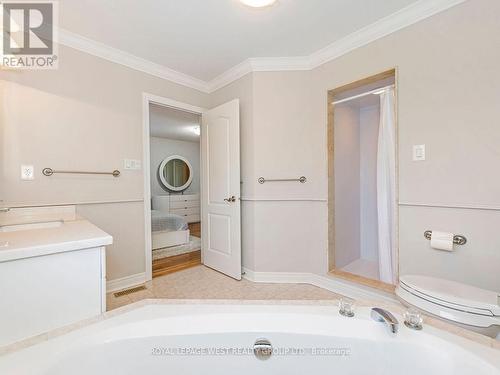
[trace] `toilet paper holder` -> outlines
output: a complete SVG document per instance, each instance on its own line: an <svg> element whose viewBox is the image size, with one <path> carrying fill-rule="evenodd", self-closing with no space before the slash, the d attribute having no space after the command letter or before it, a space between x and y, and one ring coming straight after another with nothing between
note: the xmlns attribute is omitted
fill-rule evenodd
<svg viewBox="0 0 500 375"><path fill-rule="evenodd" d="M453 243L457 245L465 245L467 242L467 238L461 235L454 235L453 239ZM424 232L424 236L427 240L431 240L432 232L433 231L428 230Z"/></svg>

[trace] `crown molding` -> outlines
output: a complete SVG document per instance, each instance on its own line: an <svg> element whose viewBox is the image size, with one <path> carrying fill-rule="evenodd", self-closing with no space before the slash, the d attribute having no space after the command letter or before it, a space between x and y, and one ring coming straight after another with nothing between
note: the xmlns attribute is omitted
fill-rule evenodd
<svg viewBox="0 0 500 375"><path fill-rule="evenodd" d="M419 0L419 1L373 23L343 38L308 56L250 58L231 68L210 81L204 81L161 65L87 38L62 29L59 32L59 39L61 44L160 78L206 93L211 93L231 83L252 72L295 71L304 71L311 70L372 42L464 2L469 0Z"/></svg>
<svg viewBox="0 0 500 375"><path fill-rule="evenodd" d="M225 86L247 74L253 72L292 71L311 70L342 56L354 50L434 15L469 0L420 0L353 33L307 56L295 57L261 58L251 58L232 68L217 77L208 83L209 92L215 91Z"/></svg>
<svg viewBox="0 0 500 375"><path fill-rule="evenodd" d="M204 81L153 62L139 57L96 41L68 31L69 30L59 29L59 43L72 48L101 58L166 80L207 93L208 93L208 83Z"/></svg>
<svg viewBox="0 0 500 375"><path fill-rule="evenodd" d="M408 6L365 27L341 39L310 55L310 61L311 69L315 68L372 42L418 22L466 1L468 0L421 0Z"/></svg>
<svg viewBox="0 0 500 375"><path fill-rule="evenodd" d="M208 88L209 92L213 92L237 80L247 74L253 72L291 71L311 70L309 56L304 56L302 57L280 57L258 58L250 58L235 66L208 82Z"/></svg>

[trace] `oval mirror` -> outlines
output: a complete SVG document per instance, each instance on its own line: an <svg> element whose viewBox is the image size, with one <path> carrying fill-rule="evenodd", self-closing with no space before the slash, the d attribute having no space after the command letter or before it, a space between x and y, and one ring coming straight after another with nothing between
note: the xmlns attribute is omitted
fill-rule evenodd
<svg viewBox="0 0 500 375"><path fill-rule="evenodd" d="M164 187L171 191L182 191L188 188L191 183L193 178L192 167L187 159L178 155L172 155L162 161L158 170L160 180Z"/></svg>

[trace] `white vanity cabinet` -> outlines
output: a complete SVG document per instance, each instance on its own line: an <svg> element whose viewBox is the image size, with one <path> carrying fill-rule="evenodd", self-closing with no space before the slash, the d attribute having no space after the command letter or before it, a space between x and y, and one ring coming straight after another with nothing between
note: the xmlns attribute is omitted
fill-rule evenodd
<svg viewBox="0 0 500 375"><path fill-rule="evenodd" d="M14 342L101 314L106 311L106 281L105 246L112 243L112 237L86 220L74 220L44 227L27 228L0 230L0 346Z"/></svg>

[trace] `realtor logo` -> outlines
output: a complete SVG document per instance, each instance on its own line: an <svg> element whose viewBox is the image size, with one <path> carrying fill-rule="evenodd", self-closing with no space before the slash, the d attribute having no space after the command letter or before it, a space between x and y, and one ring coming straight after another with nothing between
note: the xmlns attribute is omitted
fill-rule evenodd
<svg viewBox="0 0 500 375"><path fill-rule="evenodd" d="M53 1L42 1L38 2L32 1L4 1L0 3L2 28L1 49L2 54L1 59L1 64L4 68L23 69L56 69L58 60L57 55L57 2Z"/></svg>

